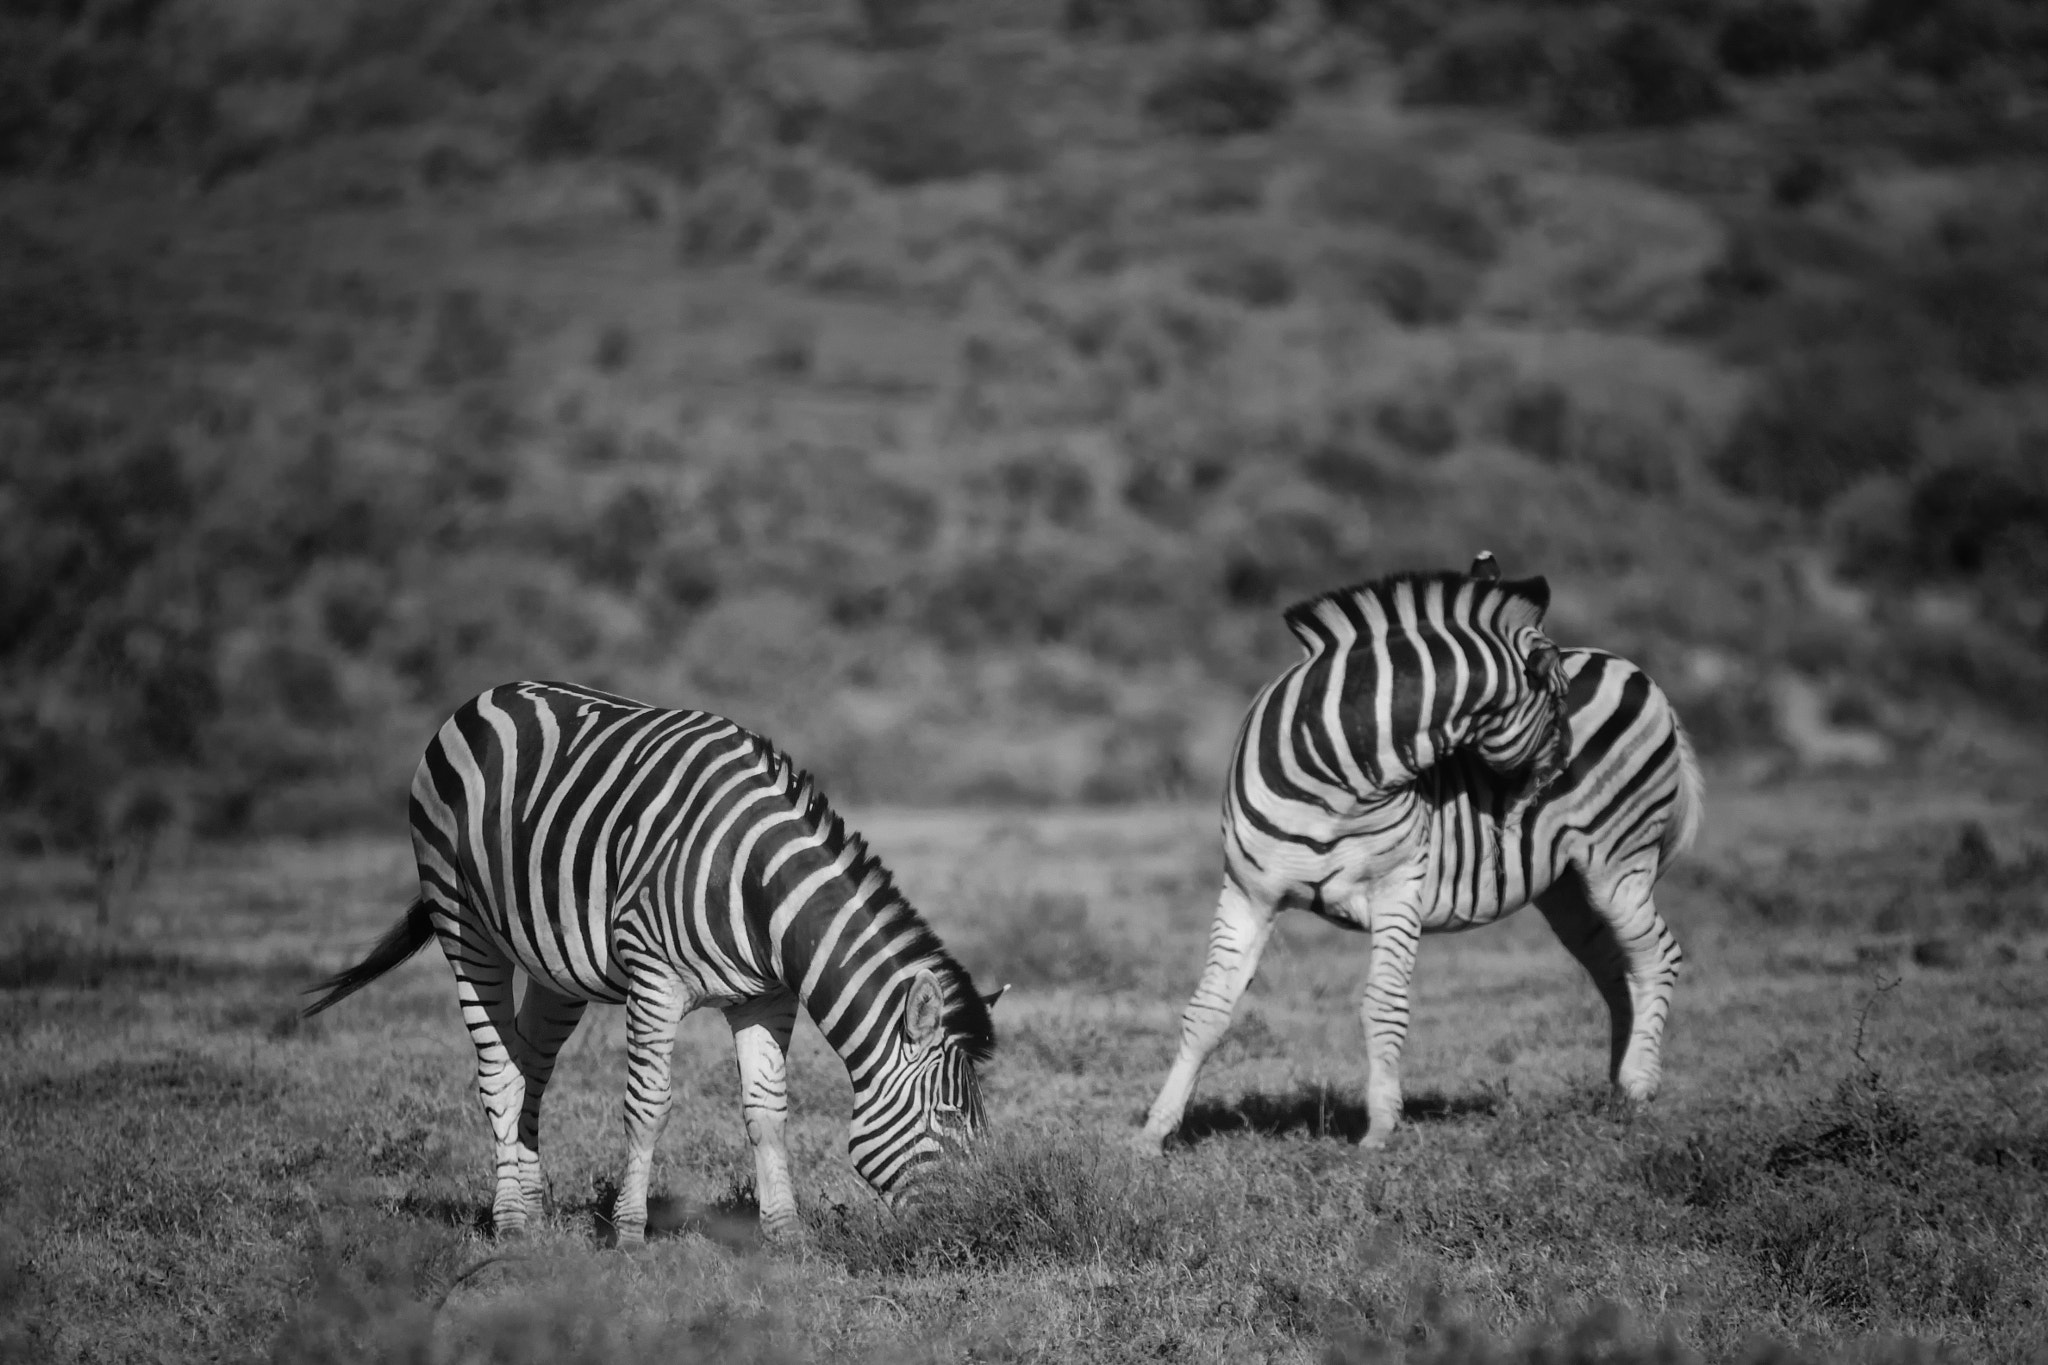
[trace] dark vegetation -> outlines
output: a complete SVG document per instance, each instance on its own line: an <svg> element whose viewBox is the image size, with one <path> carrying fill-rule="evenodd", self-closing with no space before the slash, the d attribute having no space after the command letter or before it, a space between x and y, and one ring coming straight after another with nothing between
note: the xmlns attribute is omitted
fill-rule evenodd
<svg viewBox="0 0 2048 1365"><path fill-rule="evenodd" d="M435 720L474 688L514 676L567 675L668 701L719 706L777 735L845 797L1112 801L1209 790L1233 709L1287 654L1275 607L1347 576L1465 559L1481 543L1558 584L1558 633L1641 657L1719 755L1782 746L1773 685L1789 669L1902 755L1955 753L1977 722L2031 724L2048 671L2048 433L2039 412L2048 337L2048 185L2033 154L2048 77L2048 23L2031 4L1702 0L1645 5L1177 0L1029 5L990 27L937 4L800 5L775 25L714 5L666 19L638 4L285 7L225 20L200 0L37 0L0 16L0 795L14 847L88 851L110 901L167 833L314 830L394 819L406 771ZM1381 99L1361 52L1393 63L1399 122L1383 134L1333 134L1348 107ZM598 268L631 243L646 307ZM1810 547L1836 592L1813 592L1790 547ZM1532 351L1521 339L1555 331L1586 350ZM1548 138L1542 166L1502 130Z"/></svg>

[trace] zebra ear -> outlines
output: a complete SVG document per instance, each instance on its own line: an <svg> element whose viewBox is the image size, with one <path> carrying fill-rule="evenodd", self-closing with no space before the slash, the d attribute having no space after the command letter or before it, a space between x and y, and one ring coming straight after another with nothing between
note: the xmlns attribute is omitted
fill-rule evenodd
<svg viewBox="0 0 2048 1365"><path fill-rule="evenodd" d="M1550 603L1550 592L1547 580L1542 575L1529 578L1500 581L1498 585L1507 600L1503 614L1510 624L1535 628L1540 626Z"/></svg>
<svg viewBox="0 0 2048 1365"><path fill-rule="evenodd" d="M1005 983L994 991L981 997L985 1008L992 1010L997 1003L1007 992L1010 988L1010 983Z"/></svg>
<svg viewBox="0 0 2048 1365"><path fill-rule="evenodd" d="M1497 582L1501 576L1501 571L1498 562L1490 551L1482 550L1474 559L1468 574L1471 578L1484 582Z"/></svg>
<svg viewBox="0 0 2048 1365"><path fill-rule="evenodd" d="M1532 683L1560 699L1564 696L1568 686L1568 680L1565 676L1560 652L1555 645L1546 640L1535 648L1528 661L1527 674Z"/></svg>
<svg viewBox="0 0 2048 1365"><path fill-rule="evenodd" d="M912 984L906 1004L903 1026L907 1040L916 1048L927 1048L937 1045L942 1034L944 1005L943 990L935 973L928 970L920 973Z"/></svg>

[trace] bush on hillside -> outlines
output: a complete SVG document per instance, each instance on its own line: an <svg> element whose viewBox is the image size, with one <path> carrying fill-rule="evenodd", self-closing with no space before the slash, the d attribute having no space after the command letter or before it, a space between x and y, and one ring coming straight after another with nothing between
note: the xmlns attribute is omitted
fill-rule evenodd
<svg viewBox="0 0 2048 1365"><path fill-rule="evenodd" d="M89 23L82 30L12 13L0 16L0 172L74 169L112 157L181 156L196 150L214 130L216 120L211 92L173 72L159 48L135 33L98 31Z"/></svg>
<svg viewBox="0 0 2048 1365"><path fill-rule="evenodd" d="M1262 60L1243 56L1204 56L1187 61L1161 79L1144 99L1146 112L1164 126L1180 133L1206 138L1221 138L1270 130L1288 116L1295 99L1285 72Z"/></svg>
<svg viewBox="0 0 2048 1365"><path fill-rule="evenodd" d="M863 30L870 45L882 49L917 47L936 41L943 34L939 22L934 18L929 0L856 0Z"/></svg>
<svg viewBox="0 0 2048 1365"><path fill-rule="evenodd" d="M528 114L523 141L528 155L538 159L608 156L647 164L686 183L694 183L705 170L716 147L724 114L724 96L716 81L695 67L681 62L658 70L636 63L624 63L613 67L589 87L560 86L545 94Z"/></svg>
<svg viewBox="0 0 2048 1365"><path fill-rule="evenodd" d="M1872 481L1858 488L1832 516L1834 535L1846 568L1860 575L1885 579L1961 579L2016 586L2048 581L2048 449L2038 435L2012 449L1965 449L1907 477Z"/></svg>
<svg viewBox="0 0 2048 1365"><path fill-rule="evenodd" d="M1037 163L1039 152L1021 118L1001 91L964 73L952 73L922 63L901 65L876 77L857 96L830 116L824 140L831 153L886 185L901 186L962 178L985 173L1022 171Z"/></svg>
<svg viewBox="0 0 2048 1365"><path fill-rule="evenodd" d="M1852 27L1852 37L1861 44L1882 48L1897 67L1941 80L1955 80L1984 66L2016 70L2036 81L2048 74L2048 15L2026 0L1867 0Z"/></svg>
<svg viewBox="0 0 2048 1365"><path fill-rule="evenodd" d="M1403 58L1436 35L1445 21L1444 7L1433 0L1321 0L1319 8L1324 19L1333 26L1360 31L1379 41L1398 59Z"/></svg>
<svg viewBox="0 0 2048 1365"><path fill-rule="evenodd" d="M1340 224L1374 224L1468 262L1486 263L1499 252L1498 234L1482 206L1482 195L1440 170L1430 157L1402 148L1367 144L1348 148L1323 160L1308 193L1318 213Z"/></svg>
<svg viewBox="0 0 2048 1365"><path fill-rule="evenodd" d="M1544 117L1549 126L1564 132L1589 132L1617 128L1674 126L1723 111L1729 104L1713 61L1693 35L1671 21L1649 14L1629 14L1615 18L1597 20L1571 50L1545 100Z"/></svg>
<svg viewBox="0 0 2048 1365"><path fill-rule="evenodd" d="M1830 64L1835 54L1820 16L1809 0L1757 0L1727 14L1716 38L1716 55L1723 67L1734 75L1751 78L1767 78L1791 72L1816 70Z"/></svg>
<svg viewBox="0 0 2048 1365"><path fill-rule="evenodd" d="M1813 512L1867 475L1905 472L1919 460L1921 399L1912 378L1882 363L1850 355L1824 353L1790 360L1767 374L1711 462L1714 472L1733 490Z"/></svg>
<svg viewBox="0 0 2048 1365"><path fill-rule="evenodd" d="M1413 104L1485 107L1513 107L1527 104L1548 88L1563 65L1562 47L1554 27L1544 17L1518 8L1488 8L1453 22L1431 40L1419 46L1403 70L1402 97Z"/></svg>
<svg viewBox="0 0 2048 1365"><path fill-rule="evenodd" d="M1554 131L1569 133L1676 125L1721 111L1728 105L1714 62L1692 33L1671 19L1657 14L1528 10L1506 7L1486 9L1455 22L1418 50L1404 70L1403 95L1411 103L1495 107L1529 107Z"/></svg>

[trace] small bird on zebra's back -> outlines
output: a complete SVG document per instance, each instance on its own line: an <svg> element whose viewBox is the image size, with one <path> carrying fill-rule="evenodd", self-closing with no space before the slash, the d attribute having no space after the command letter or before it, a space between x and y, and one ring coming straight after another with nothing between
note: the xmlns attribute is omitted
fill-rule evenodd
<svg viewBox="0 0 2048 1365"><path fill-rule="evenodd" d="M784 1146L786 1054L802 1007L847 1066L855 1097L849 1146L855 1170L894 1207L914 1202L942 1155L964 1151L985 1126L977 1070L993 1054L992 995L984 997L813 783L768 741L710 712L656 708L585 687L524 681L490 689L457 709L430 742L411 783L410 824L422 892L404 917L363 960L313 989L326 992L306 1013L324 1011L438 939L452 968L495 1146L494 1227L499 1236L520 1235L542 1199L539 1110L558 1055L592 1000L627 1007L626 1161L612 1220L622 1246L644 1241L651 1154L672 1106L671 1053L680 1019L702 1005L721 1007L732 1030L761 1222L774 1239L801 1230ZM515 966L528 980L515 1011L512 982Z"/></svg>
<svg viewBox="0 0 2048 1365"><path fill-rule="evenodd" d="M1183 1014L1178 1054L1135 1144L1155 1156L1179 1126L1203 1064L1222 1038L1282 908L1301 907L1372 937L1361 1014L1366 1034L1368 1149L1386 1144L1401 1118L1400 1060L1409 1021L1409 985L1420 935L1486 925L1532 902L1592 978L1610 1011L1610 1081L1628 1099L1647 1102L1659 1089L1661 1040L1682 952L1652 899L1659 876L1697 837L1704 789L1692 747L1667 696L1632 662L1594 649L1559 649L1541 630L1550 595L1545 579L1505 580L1492 554L1481 552L1467 573L1400 574L1336 590L1289 608L1285 617L1306 653L1257 695L1240 730L1223 797L1224 877L1202 976Z"/></svg>

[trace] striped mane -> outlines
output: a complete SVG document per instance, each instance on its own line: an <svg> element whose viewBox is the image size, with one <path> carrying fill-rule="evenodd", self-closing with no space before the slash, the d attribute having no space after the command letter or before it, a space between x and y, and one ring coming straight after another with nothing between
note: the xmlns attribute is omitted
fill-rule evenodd
<svg viewBox="0 0 2048 1365"><path fill-rule="evenodd" d="M985 1063L994 1055L995 1035L990 1010L964 967L948 952L935 932L895 885L888 870L829 803L813 776L763 739L777 776L783 779L806 820L832 857L851 856L843 879L851 885L872 888L870 903L888 936L909 933L909 955L938 976L945 998L944 1027L949 1037L976 1063Z"/></svg>
<svg viewBox="0 0 2048 1365"><path fill-rule="evenodd" d="M1452 588L1465 581L1467 575L1454 571L1403 571L1329 590L1285 608L1283 619L1298 637L1311 628L1310 623L1331 607L1342 608L1368 596L1383 597L1401 583L1413 584L1419 588L1436 582Z"/></svg>
<svg viewBox="0 0 2048 1365"><path fill-rule="evenodd" d="M1476 588L1475 601L1494 596L1501 621L1510 626L1540 627L1549 603L1548 583L1540 577L1520 580L1475 580L1467 573L1454 570L1402 571L1330 590L1287 607L1282 616L1291 631L1312 653L1326 647L1329 629L1357 625L1361 607L1368 598L1376 601L1390 619L1394 614L1394 600L1400 587L1409 586L1418 600L1435 587L1447 596L1470 584Z"/></svg>

